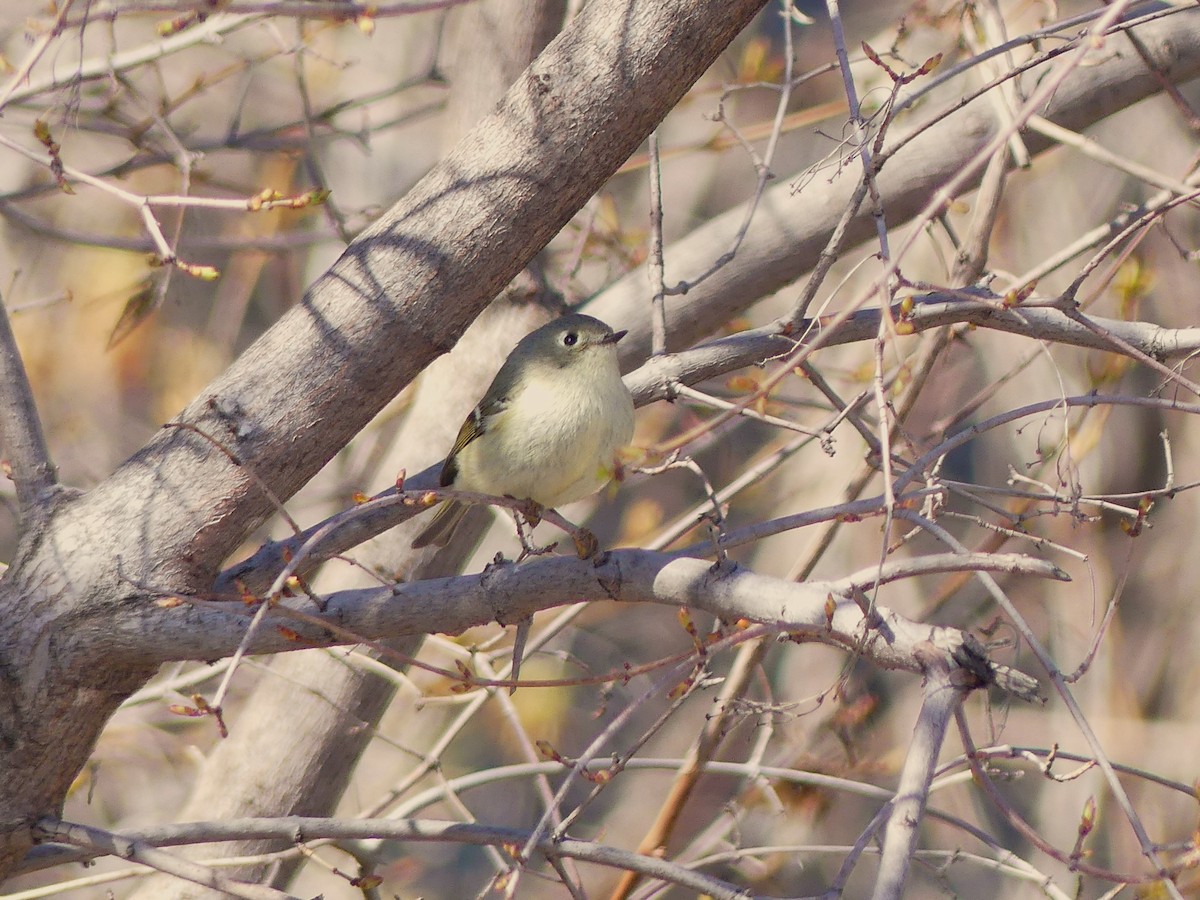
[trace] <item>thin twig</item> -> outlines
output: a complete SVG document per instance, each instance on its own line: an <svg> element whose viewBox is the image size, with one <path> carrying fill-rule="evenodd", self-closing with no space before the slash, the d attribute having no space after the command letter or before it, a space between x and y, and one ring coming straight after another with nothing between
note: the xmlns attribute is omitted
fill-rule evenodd
<svg viewBox="0 0 1200 900"><path fill-rule="evenodd" d="M1040 116L1035 115L1028 118L1027 127L1063 145L1072 147L1084 155L1105 165L1178 196L1192 194L1193 188L1183 181L1169 177L1149 167L1113 153L1096 140L1074 132Z"/></svg>
<svg viewBox="0 0 1200 900"><path fill-rule="evenodd" d="M675 666L662 675L638 697L632 700L597 734L574 762L570 770L557 791L553 805L545 811L525 841L519 854L520 859L527 860L536 846L549 836L552 811L558 808L577 779L586 768L587 764L602 752L603 747L652 699L660 696L679 682L684 675L695 666L695 662L690 659ZM562 836L555 831L551 839L557 842ZM514 871L512 882L515 891L516 875Z"/></svg>
<svg viewBox="0 0 1200 900"><path fill-rule="evenodd" d="M0 93L0 112L10 102L20 85L28 80L31 71L47 50L51 42L61 35L67 16L75 0L64 0L59 6L53 22L42 33L11 77L8 83Z"/></svg>
<svg viewBox="0 0 1200 900"><path fill-rule="evenodd" d="M674 779L655 819L639 843L636 852L657 856L661 854L684 808L706 766L713 758L726 732L729 718L737 700L742 697L749 685L751 676L760 664L768 644L764 638L742 645L714 702L713 712L707 716L703 727L676 771ZM610 900L626 900L641 879L631 871L624 875L610 896Z"/></svg>
<svg viewBox="0 0 1200 900"><path fill-rule="evenodd" d="M980 572L978 578L996 604L1000 607L1039 661L1095 757L1113 796L1137 838L1143 854L1154 867L1156 876L1163 877L1168 869L1160 860L1157 846L1151 839L1096 735L1071 692L1062 674L1027 622L1004 592L990 575ZM907 510L897 510L897 516L918 523L957 553L967 553L966 547L940 526ZM1166 889L1171 896L1181 900L1178 890L1169 880L1165 880Z"/></svg>
<svg viewBox="0 0 1200 900"><path fill-rule="evenodd" d="M1006 800L993 781L982 764L983 757L978 756L963 709L959 707L954 714L959 733L974 780L988 796L994 807L1007 823L1015 829L1035 847L1042 852L1079 873L1126 885L1151 884L1161 884L1174 899L1184 900L1170 877L1170 870L1162 870L1151 875L1106 870L1082 860L1071 860L1068 853L1060 851L1039 835L1035 829L1026 822Z"/></svg>
<svg viewBox="0 0 1200 900"><path fill-rule="evenodd" d="M665 302L663 243L663 217L661 171L659 156L658 130L654 129L648 138L650 206L650 245L647 260L647 268L652 294L651 303L652 355L658 356L666 353L667 329Z"/></svg>
<svg viewBox="0 0 1200 900"><path fill-rule="evenodd" d="M754 191L750 200L744 204L745 212L741 223L727 249L705 270L689 280L678 283L666 289L668 294L684 294L709 278L735 258L748 232L766 189L768 181L775 177L771 168L780 137L783 132L792 91L798 82L794 77L795 55L792 28L794 20L794 9L793 0L781 0L784 19L784 71L781 83L778 87L779 95L767 145L760 159L745 142L741 142L750 154L755 166L757 177ZM721 121L733 131L723 114L725 97L721 99Z"/></svg>
<svg viewBox="0 0 1200 900"><path fill-rule="evenodd" d="M232 879L211 868L163 851L147 843L94 827L43 818L36 824L43 840L60 841L142 864L154 869L244 900L300 900L293 895L266 886L249 884Z"/></svg>
<svg viewBox="0 0 1200 900"><path fill-rule="evenodd" d="M262 19L268 13L262 11L251 14L219 14L208 17L205 21L160 41L143 44L123 53L105 54L83 60L73 66L56 67L53 73L39 80L27 82L24 88L14 88L7 98L9 103L20 103L66 87L74 87L85 81L110 77L114 74L163 59L183 49L210 43L216 39ZM129 6L122 4L126 12ZM94 11L89 8L89 16Z"/></svg>

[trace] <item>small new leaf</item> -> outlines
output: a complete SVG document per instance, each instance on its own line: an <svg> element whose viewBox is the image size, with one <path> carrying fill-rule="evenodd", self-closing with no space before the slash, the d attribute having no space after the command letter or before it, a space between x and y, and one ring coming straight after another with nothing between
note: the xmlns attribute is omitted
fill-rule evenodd
<svg viewBox="0 0 1200 900"><path fill-rule="evenodd" d="M153 286L149 280L145 280L127 301L106 345L106 349L111 350L128 336L157 309L157 305Z"/></svg>
<svg viewBox="0 0 1200 900"><path fill-rule="evenodd" d="M37 119L34 124L34 133L36 138L46 149L50 157L50 168L58 186L64 193L71 194L76 193L65 180L64 167L61 158L61 147L52 137L48 124L43 119Z"/></svg>
<svg viewBox="0 0 1200 900"><path fill-rule="evenodd" d="M940 63L944 55L939 52L925 61L910 77L915 78L928 74L934 70Z"/></svg>
<svg viewBox="0 0 1200 900"><path fill-rule="evenodd" d="M204 12L192 11L168 20L157 23L156 30L160 37L170 37L184 30L192 25L204 20Z"/></svg>
<svg viewBox="0 0 1200 900"><path fill-rule="evenodd" d="M1088 798L1085 804L1078 827L1078 833L1080 837L1086 837L1095 827L1097 815L1097 805L1094 796Z"/></svg>
<svg viewBox="0 0 1200 900"><path fill-rule="evenodd" d="M202 281L216 281L220 276L220 272L215 266L193 264L185 262L181 260L175 260L176 267L188 275Z"/></svg>

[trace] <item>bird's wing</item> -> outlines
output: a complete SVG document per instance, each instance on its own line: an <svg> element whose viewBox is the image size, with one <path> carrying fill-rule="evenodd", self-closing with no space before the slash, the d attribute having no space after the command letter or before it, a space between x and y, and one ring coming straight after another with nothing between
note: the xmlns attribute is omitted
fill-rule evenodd
<svg viewBox="0 0 1200 900"><path fill-rule="evenodd" d="M439 479L442 486L452 486L458 473L457 456L464 448L487 431L490 422L508 406L508 397L486 398L480 402L462 424L455 441L444 463Z"/></svg>

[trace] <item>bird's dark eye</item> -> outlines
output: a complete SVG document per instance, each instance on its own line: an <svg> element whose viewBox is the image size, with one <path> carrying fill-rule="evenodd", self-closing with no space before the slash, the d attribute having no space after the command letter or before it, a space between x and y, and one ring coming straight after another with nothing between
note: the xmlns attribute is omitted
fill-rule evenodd
<svg viewBox="0 0 1200 900"><path fill-rule="evenodd" d="M579 339L578 334L574 332L567 332L562 339L565 346L571 347L577 343Z"/></svg>

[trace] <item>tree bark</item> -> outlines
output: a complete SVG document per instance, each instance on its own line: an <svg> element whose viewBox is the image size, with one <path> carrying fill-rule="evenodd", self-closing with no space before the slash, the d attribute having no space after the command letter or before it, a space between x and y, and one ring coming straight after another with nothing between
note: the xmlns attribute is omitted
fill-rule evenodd
<svg viewBox="0 0 1200 900"><path fill-rule="evenodd" d="M799 195L791 188L801 172L779 178L764 195L736 256L713 276L667 301L668 335L672 349L706 339L720 325L811 270L858 183L857 171L844 167L832 178L812 180ZM1200 75L1200 12L1188 11L1138 26L1135 32L1160 69L1154 73L1121 35L1110 37L1111 52L1099 63L1074 70L1045 109L1045 117L1081 130L1162 91L1162 76L1179 85ZM670 396L669 386L676 380L689 384L749 365L791 348L774 327L725 338L677 355L645 360L650 346L650 315L644 270L639 267L589 301L585 311L631 332L620 345L623 364L645 363L626 380L639 404ZM951 115L942 110L898 131L885 150L919 130L922 134L889 159L878 181L883 205L893 226L907 221L990 140L1002 124L993 107L980 97ZM962 304L937 304L928 308L919 306L912 323L918 330L965 322L1085 347L1111 349L1111 343L1055 310L1033 310L1018 316L972 310ZM709 221L664 250L671 282L693 279L727 251L747 212L741 205ZM1193 331L1104 319L1103 327L1155 357L1177 359L1190 354L1197 343ZM344 551L412 515L410 510L392 510L371 524L365 519L343 526L317 556ZM230 568L224 577L225 584L239 578L257 586L274 575L287 544L280 541ZM863 310L833 336L821 329L830 344L872 339L878 330L879 311ZM850 244L873 237L875 225L869 210L861 209L848 226ZM1053 145L1042 134L1032 133L1023 139L1030 150L1041 153ZM435 471L413 476L410 468L410 487L435 487ZM1035 80L1045 69L1036 66L1025 76Z"/></svg>
<svg viewBox="0 0 1200 900"><path fill-rule="evenodd" d="M201 593L238 542L299 488L433 358L446 351L491 298L536 254L621 164L757 11L763 0L596 0L560 35L508 93L500 106L398 204L355 242L302 299L152 441L88 494L55 503L36 530L23 536L18 556L0 584L0 606L6 625L0 643L0 879L31 845L30 823L56 811L110 713L163 662L161 651L140 640L145 620L177 613L156 607L154 597L171 592Z"/></svg>
<svg viewBox="0 0 1200 900"><path fill-rule="evenodd" d="M368 672L322 650L283 654L271 661L268 674L241 709L230 733L206 759L179 820L232 819L261 815L332 815L395 692L395 681ZM455 20L446 141L449 148L494 108L503 95L561 28L565 11L564 0L483 0L451 11ZM458 419L466 416L517 339L545 320L535 309L509 316L493 315L506 292L461 338L454 351L436 362L434 385L421 385L382 470L394 472L438 458L453 442ZM455 547L446 548L434 562L428 553L411 577L436 577L453 574L490 521L486 510L474 510L473 522L464 522ZM413 569L402 563L412 537L410 530L393 529L357 549L356 556L367 568L392 571ZM145 879L133 896L150 900L186 900L216 896L212 890L162 873ZM279 842L245 840L182 848L180 853L189 858L245 857L283 848ZM264 864L231 870L230 876L246 881L286 886L301 867L303 858L293 857L271 868ZM416 655L422 639L416 635L388 644L402 658ZM514 303L532 306L536 298L522 297ZM421 427L407 427L416 417ZM446 413L461 408L461 417Z"/></svg>

